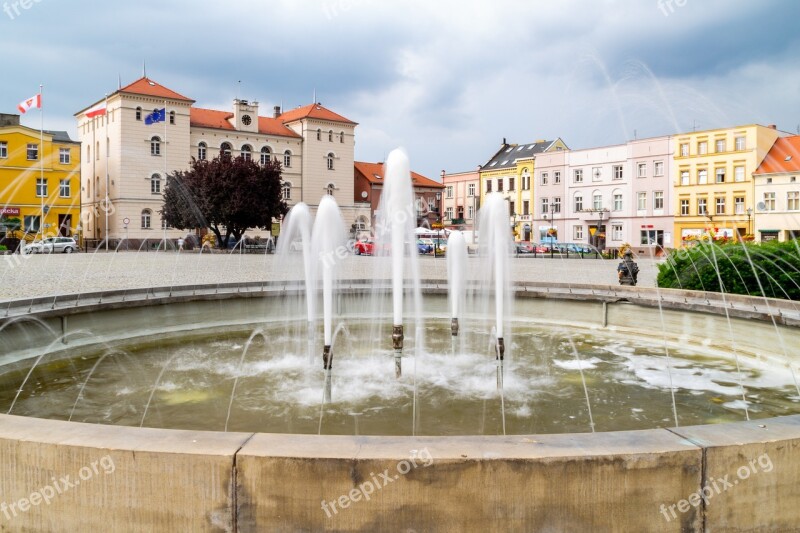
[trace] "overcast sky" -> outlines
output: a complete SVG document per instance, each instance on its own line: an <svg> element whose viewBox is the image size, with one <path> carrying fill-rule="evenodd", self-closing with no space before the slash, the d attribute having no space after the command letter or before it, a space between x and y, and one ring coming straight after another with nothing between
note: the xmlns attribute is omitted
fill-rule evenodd
<svg viewBox="0 0 800 533"><path fill-rule="evenodd" d="M772 124L794 133L800 123L800 2L793 0L516 0L238 0L234 2L174 0L122 2L90 0L21 0L0 0L0 48L3 58L0 80L0 111L13 113L18 102L36 93L41 82L44 87L46 129L66 129L76 137L73 113L117 89L119 75L125 85L141 76L144 59L149 77L197 101L198 106L229 110L236 95L260 101L263 115L280 103L287 109L317 101L360 124L356 131L356 159L381 162L394 147L405 146L416 171L437 179L442 168L450 172L470 170L490 159L504 137L518 143L560 137L573 149L621 143L632 138L751 123ZM23 117L24 123L38 129L38 115Z"/></svg>

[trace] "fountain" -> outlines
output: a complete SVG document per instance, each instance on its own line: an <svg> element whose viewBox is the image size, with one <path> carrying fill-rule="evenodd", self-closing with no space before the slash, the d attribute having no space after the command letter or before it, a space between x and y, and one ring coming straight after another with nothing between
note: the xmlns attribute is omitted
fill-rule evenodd
<svg viewBox="0 0 800 533"><path fill-rule="evenodd" d="M453 231L448 241L447 280L422 280L413 237L413 207L405 153L393 152L387 160L386 181L376 237L377 258L340 258L345 226L333 197L322 198L313 221L308 205L295 205L284 226L278 252L303 263L288 279L245 283L163 287L94 293L81 286L81 294L3 301L0 407L0 456L4 469L0 489L6 502L19 502L59 476L80 476L81 486L26 512L7 516L11 529L80 529L261 530L509 529L514 530L700 530L735 523L738 527L792 529L798 523L797 486L800 399L792 379L799 360L784 347L800 344L800 314L792 302L688 291L512 281L511 236L503 197L488 194L480 214L480 258L468 258L463 235ZM741 483L706 506L678 504L723 476L737 476ZM341 277L365 261L374 261L376 281ZM113 459L114 472L91 468L101 457ZM403 358L413 357L413 372L402 375ZM404 324L413 322L415 334L406 341Z"/></svg>

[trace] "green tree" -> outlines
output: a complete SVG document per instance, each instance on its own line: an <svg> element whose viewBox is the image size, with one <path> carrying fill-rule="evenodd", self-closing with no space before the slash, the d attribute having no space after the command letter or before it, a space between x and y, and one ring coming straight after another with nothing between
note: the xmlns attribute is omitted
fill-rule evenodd
<svg viewBox="0 0 800 533"><path fill-rule="evenodd" d="M216 235L219 246L226 248L230 238L239 241L244 233L251 228L269 229L273 219L284 215L288 208L282 197L280 163L274 160L264 166L242 157L233 159L226 154L211 160L193 160L189 170L175 172L167 177L162 214L168 225L180 229L208 228Z"/></svg>
<svg viewBox="0 0 800 533"><path fill-rule="evenodd" d="M673 251L664 263L659 265L658 287L719 292L796 300L800 300L800 239L785 242L749 243L703 243L690 248Z"/></svg>

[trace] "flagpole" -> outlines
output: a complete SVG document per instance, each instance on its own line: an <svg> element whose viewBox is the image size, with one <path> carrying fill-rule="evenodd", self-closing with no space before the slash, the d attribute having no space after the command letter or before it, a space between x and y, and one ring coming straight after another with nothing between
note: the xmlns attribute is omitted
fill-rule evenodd
<svg viewBox="0 0 800 533"><path fill-rule="evenodd" d="M92 174L90 177L87 188L87 192L91 192L94 186L94 192L90 195L92 214L91 220L93 221L92 239L96 241L97 235L97 226L98 220L97 203L95 199L98 195L97 186L95 186L96 166L97 155L96 152L96 117L91 117L92 142L91 146L90 155L92 166Z"/></svg>
<svg viewBox="0 0 800 533"><path fill-rule="evenodd" d="M44 230L45 221L44 202L44 194L45 190L44 183L44 154L45 154L43 138L43 127L44 123L43 114L43 103L42 99L43 85L40 84L39 100L40 108L40 152L39 156L40 162L40 184L41 182L40 197L41 219L40 225L41 237L43 241L45 237Z"/></svg>
<svg viewBox="0 0 800 533"><path fill-rule="evenodd" d="M104 146L105 154L105 202L105 249L108 253L109 229L109 178L108 155L109 150L108 129L108 109L107 105L108 99L108 95L106 92L105 99L105 106L106 106L104 118L105 124L105 148Z"/></svg>
<svg viewBox="0 0 800 533"><path fill-rule="evenodd" d="M168 169L167 152L167 102L165 98L164 107L164 172L164 186L166 186ZM162 218L162 223L164 235L164 251L167 252L167 228L166 219ZM163 186L161 190L163 196Z"/></svg>

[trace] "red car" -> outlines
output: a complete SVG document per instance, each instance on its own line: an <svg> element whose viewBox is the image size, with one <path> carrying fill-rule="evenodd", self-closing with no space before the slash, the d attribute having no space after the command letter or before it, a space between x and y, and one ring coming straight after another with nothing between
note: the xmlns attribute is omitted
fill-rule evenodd
<svg viewBox="0 0 800 533"><path fill-rule="evenodd" d="M356 242L354 249L354 253L357 255L373 255L375 251L375 242L371 240L365 240Z"/></svg>

